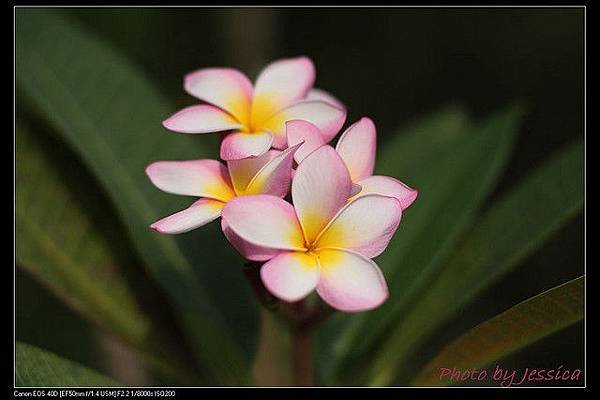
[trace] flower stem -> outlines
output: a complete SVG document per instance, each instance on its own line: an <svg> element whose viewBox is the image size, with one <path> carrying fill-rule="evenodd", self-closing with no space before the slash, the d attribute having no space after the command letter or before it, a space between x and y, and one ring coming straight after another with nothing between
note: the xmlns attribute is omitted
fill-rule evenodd
<svg viewBox="0 0 600 400"><path fill-rule="evenodd" d="M260 304L275 316L285 321L291 333L291 349L292 379L295 386L312 386L314 382L313 349L312 337L316 327L332 313L333 309L320 300L309 308L305 300L293 303L285 303L281 302L269 293L262 283L259 272L261 263L247 262L244 269L245 274Z"/></svg>
<svg viewBox="0 0 600 400"><path fill-rule="evenodd" d="M314 332L318 325L328 317L334 310L320 300L310 308L308 308L305 300L296 303L288 304L287 311L288 319L292 325L293 378L295 386L314 386L313 344L312 340Z"/></svg>
<svg viewBox="0 0 600 400"><path fill-rule="evenodd" d="M293 377L295 386L313 386L313 359L312 336L312 328L309 326L296 326L293 332Z"/></svg>

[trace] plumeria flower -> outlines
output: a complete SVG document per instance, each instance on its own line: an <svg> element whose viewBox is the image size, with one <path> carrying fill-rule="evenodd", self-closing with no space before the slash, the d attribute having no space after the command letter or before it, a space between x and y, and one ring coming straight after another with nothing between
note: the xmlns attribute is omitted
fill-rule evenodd
<svg viewBox="0 0 600 400"><path fill-rule="evenodd" d="M278 197L267 195L245 196L236 198L228 202L223 209L222 216L231 230L242 239L258 248L269 249L278 253L263 265L260 272L263 283L272 294L285 301L292 302L302 299L316 289L322 299L336 309L349 312L373 309L382 304L388 297L388 289L382 272L372 260L386 248L401 220L402 208L397 198L374 194L365 195L348 202L352 188L350 174L340 155L330 146L326 145L319 148L306 157L299 165L293 179L291 191L293 205Z"/></svg>
<svg viewBox="0 0 600 400"><path fill-rule="evenodd" d="M340 129L346 119L346 112L341 103L323 90L312 90L315 77L315 67L308 57L298 57L275 61L262 70L253 86L249 79L240 71L230 68L214 68L200 69L185 76L184 87L188 93L209 104L199 104L185 108L164 121L163 125L168 129L176 132L198 134L216 132L225 132L220 149L220 157L224 160L235 160L262 155L272 147L282 150L288 147L285 131L285 121L292 119L301 119L309 121L317 126L325 137L333 137Z"/></svg>
<svg viewBox="0 0 600 400"><path fill-rule="evenodd" d="M359 189L352 195L361 196L375 193L395 197L400 201L403 210L409 207L417 197L419 192L393 177L373 175L376 152L376 128L372 120L367 117L363 117L343 132L336 146L336 150L344 161L349 171L352 180ZM287 133L289 145L295 145L304 142L295 154L295 159L298 164L311 152L329 142L329 135L323 135L317 126L306 121L299 120L287 121Z"/></svg>
<svg viewBox="0 0 600 400"><path fill-rule="evenodd" d="M237 196L260 194L266 194L283 197L289 192L293 155L300 145L295 145L283 151L271 150L259 157L243 160L228 161L226 166L219 161L208 159L181 161L161 161L152 163L146 168L146 172L153 184L165 192L181 195L201 197L189 207L152 224L151 228L161 233L174 234L186 232L206 224L219 217L225 204Z"/></svg>

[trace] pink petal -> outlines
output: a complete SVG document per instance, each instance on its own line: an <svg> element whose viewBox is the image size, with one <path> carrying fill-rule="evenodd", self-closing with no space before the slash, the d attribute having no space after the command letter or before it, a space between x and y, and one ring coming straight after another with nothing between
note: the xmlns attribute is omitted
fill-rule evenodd
<svg viewBox="0 0 600 400"><path fill-rule="evenodd" d="M285 252L272 259L263 265L260 272L262 280L265 286L272 294L281 299L288 302L295 302L305 297L314 290L319 282L320 275L316 257L304 252Z"/></svg>
<svg viewBox="0 0 600 400"><path fill-rule="evenodd" d="M194 134L201 133L207 133L231 130L243 127L235 118L220 109L210 105L195 105L183 109L162 122L164 127L172 131L183 133L190 133Z"/></svg>
<svg viewBox="0 0 600 400"><path fill-rule="evenodd" d="M326 102L336 107L342 109L346 109L345 105L331 94L322 89L314 88L309 91L309 92L305 99L306 100L317 100Z"/></svg>
<svg viewBox="0 0 600 400"><path fill-rule="evenodd" d="M235 195L229 177L228 172L224 165L215 160L206 159L204 160L176 161L161 161L152 163L146 168L146 172L153 184L163 191L175 194L205 197L223 201L227 201Z"/></svg>
<svg viewBox="0 0 600 400"><path fill-rule="evenodd" d="M314 125L304 120L291 120L286 122L286 133L288 146L293 146L304 142L295 154L294 158L298 164L313 151L320 147L325 143L318 128Z"/></svg>
<svg viewBox="0 0 600 400"><path fill-rule="evenodd" d="M395 198L374 194L359 197L346 205L325 229L317 241L317 248L339 248L352 250L366 257L371 258L375 257L384 251L400 223L402 211L399 201Z"/></svg>
<svg viewBox="0 0 600 400"><path fill-rule="evenodd" d="M280 253L280 250L275 250L255 245L244 240L230 229L225 219L221 219L222 230L225 236L235 249L245 258L252 261L263 262L268 260Z"/></svg>
<svg viewBox="0 0 600 400"><path fill-rule="evenodd" d="M305 120L315 125L320 131L324 142L327 143L337 134L345 122L346 116L346 110L340 109L322 101L301 101L282 110L267 120L264 124L260 125L260 129L270 132L274 135L274 139L273 146L280 149L285 148L287 143L285 122L292 120Z"/></svg>
<svg viewBox="0 0 600 400"><path fill-rule="evenodd" d="M371 119L364 117L349 127L341 136L337 144L336 149L346 164L350 172L352 179L354 182L372 175L375 163L376 147L376 129L374 124Z"/></svg>
<svg viewBox="0 0 600 400"><path fill-rule="evenodd" d="M342 250L321 250L318 258L321 271L321 276L317 291L321 298L335 309L348 312L366 311L380 306L388 297L389 293L385 279L379 267L372 261L359 254Z"/></svg>
<svg viewBox="0 0 600 400"><path fill-rule="evenodd" d="M244 158L260 156L269 150L273 140L273 136L269 133L265 132L253 133L234 132L234 133L227 134L221 143L220 152L220 157L225 161L244 159Z"/></svg>
<svg viewBox="0 0 600 400"><path fill-rule="evenodd" d="M248 195L253 194L268 194L284 198L289 192L292 176L291 172L294 159L294 155L302 143L300 143L287 149L268 162L254 177L250 182L244 193Z"/></svg>
<svg viewBox="0 0 600 400"><path fill-rule="evenodd" d="M153 223L150 227L160 233L171 234L177 234L187 232L211 222L220 216L224 203L220 201L209 199L200 199L194 203L188 208Z"/></svg>
<svg viewBox="0 0 600 400"><path fill-rule="evenodd" d="M233 185L237 193L244 193L248 185L257 172L278 155L282 152L278 150L270 150L265 153L256 157L237 160L230 160L226 162Z"/></svg>
<svg viewBox="0 0 600 400"><path fill-rule="evenodd" d="M418 195L418 191L410 187L398 180L392 177L382 176L371 176L358 182L361 186L363 190L359 193L359 197L366 194L378 194L395 197L400 203L403 210L409 207L416 199Z"/></svg>
<svg viewBox="0 0 600 400"><path fill-rule="evenodd" d="M292 196L295 209L303 229L307 242L312 243L323 229L346 203L351 193L352 185L348 171L343 161L337 153L331 146L325 145L311 153L298 167L295 173L292 185Z"/></svg>
<svg viewBox="0 0 600 400"><path fill-rule="evenodd" d="M201 100L205 101L225 110L235 117L239 121L246 125L249 121L250 111L253 92L253 87L251 82L244 74L237 70L229 68L207 68L195 71L186 75L184 79L184 87L187 92Z"/></svg>
<svg viewBox="0 0 600 400"><path fill-rule="evenodd" d="M252 103L252 114L251 118L253 126L259 125L278 111L305 97L310 89L311 89L315 79L315 68L310 58L302 57L283 59L274 62L265 67L257 78L255 86L254 95Z"/></svg>
<svg viewBox="0 0 600 400"><path fill-rule="evenodd" d="M281 198L269 195L253 195L251 196L241 196L229 201L223 209L222 216L231 230L242 239L251 244L272 249L295 250L305 250L302 231L292 205Z"/></svg>

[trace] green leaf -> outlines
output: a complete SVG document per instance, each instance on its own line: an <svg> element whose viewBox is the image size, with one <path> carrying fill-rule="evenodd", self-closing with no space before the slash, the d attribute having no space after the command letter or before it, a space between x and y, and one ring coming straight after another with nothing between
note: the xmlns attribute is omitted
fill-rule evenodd
<svg viewBox="0 0 600 400"><path fill-rule="evenodd" d="M582 319L584 314L584 277L580 277L561 285L553 288L514 306L502 313L478 325L449 344L425 366L414 381L415 385L420 386L445 385L450 381L439 381L439 368L452 366L458 369L467 369L483 367L560 330Z"/></svg>
<svg viewBox="0 0 600 400"><path fill-rule="evenodd" d="M123 277L123 271L108 242L93 225L94 223L82 209L70 189L45 153L41 145L19 120L16 144L16 257L18 265L26 270L48 287L59 297L86 317L139 349L150 350L149 334L150 322L146 315L142 314L134 296Z"/></svg>
<svg viewBox="0 0 600 400"><path fill-rule="evenodd" d="M17 55L18 87L64 139L83 159L103 185L124 222L139 255L145 262L152 277L171 295L191 347L204 370L218 384L242 384L247 382L247 360L240 345L227 328L220 308L212 301L205 285L200 284L197 273L174 237L157 234L149 229L148 225L163 216L175 211L173 196L161 193L151 185L144 172L146 166L154 160L200 158L208 156L206 148L201 148L197 137L165 133L159 121L175 111L144 78L143 74L105 44L58 13L37 9L19 9L17 13ZM197 259L193 264L212 274L225 274L205 259ZM209 237L206 242L195 246L209 254L219 255L218 246L213 245L214 238ZM239 303L239 297L229 296Z"/></svg>
<svg viewBox="0 0 600 400"><path fill-rule="evenodd" d="M392 324L401 319L408 301L430 278L438 273L443 261L455 247L461 237L471 225L476 213L489 192L493 189L508 159L517 131L516 127L521 113L517 108L512 107L495 114L478 123L468 123L464 114L452 110L428 118L398 135L396 140L386 145L382 156L381 173L401 179L419 190L419 196L413 205L404 213L401 225L387 249L377 261L384 271L391 293L390 299L379 309L355 317L346 334L341 337L336 344L337 357L344 357L338 367L339 375L355 379L353 374L346 374L349 369L356 368L361 374L360 359L371 353L379 338Z"/></svg>
<svg viewBox="0 0 600 400"><path fill-rule="evenodd" d="M517 266L527 256L537 249L546 239L580 211L583 204L583 145L579 140L540 167L499 200L487 211L452 255L438 274L405 310L402 320L390 329L389 334L381 338L383 342L375 355L368 383L372 385L387 385L398 377L398 370L406 367L405 363L410 355L439 327L479 293Z"/></svg>
<svg viewBox="0 0 600 400"><path fill-rule="evenodd" d="M16 358L16 369L15 371L17 387L87 387L122 386L121 384L95 371L73 361L62 358L53 353L48 352L39 348L25 343L18 342L15 344Z"/></svg>
<svg viewBox="0 0 600 400"><path fill-rule="evenodd" d="M184 372L170 352L164 350L156 332L156 322L141 310L126 276L132 275L128 268L134 260L122 252L128 250L125 246L121 248L109 239L110 230L115 224L103 221L112 215L89 207L95 196L94 190L82 196L81 190L89 189L90 182L77 172L65 174L65 169L74 169L73 161L66 157L64 152L52 147L53 142L33 133L32 129L22 121L18 119L16 142L16 254L17 266L33 276L56 296L86 319L119 338L132 347L143 359L153 372L174 383L188 383L197 381L197 377L192 378L188 372ZM135 281L135 286L139 291L140 285ZM78 348L71 343L69 348ZM26 323L32 328L35 324Z"/></svg>

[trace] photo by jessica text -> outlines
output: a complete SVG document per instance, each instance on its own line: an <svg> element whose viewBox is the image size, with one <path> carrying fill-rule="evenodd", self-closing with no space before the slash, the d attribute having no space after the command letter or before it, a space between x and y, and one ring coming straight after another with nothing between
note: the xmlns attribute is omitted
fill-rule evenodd
<svg viewBox="0 0 600 400"><path fill-rule="evenodd" d="M582 381L582 369L569 369L562 365L551 369L545 369L527 368L519 370L517 369L503 368L497 365L495 367L486 369L479 369L475 368L467 369L449 368L443 367L439 369L439 380L447 383L460 384L466 384L469 382L478 382L491 381L497 383L503 387L517 386L536 382L541 385L554 385L560 382L575 381Z"/></svg>

